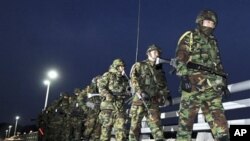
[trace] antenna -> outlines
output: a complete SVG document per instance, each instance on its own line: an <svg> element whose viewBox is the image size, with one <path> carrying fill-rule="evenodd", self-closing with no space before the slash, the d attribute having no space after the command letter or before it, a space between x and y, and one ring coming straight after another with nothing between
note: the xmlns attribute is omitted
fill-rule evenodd
<svg viewBox="0 0 250 141"><path fill-rule="evenodd" d="M141 4L140 0L138 0L139 4L138 2L138 10L137 25L137 36L136 51L136 57L135 62L137 62L138 58L139 43L140 29L140 16Z"/></svg>

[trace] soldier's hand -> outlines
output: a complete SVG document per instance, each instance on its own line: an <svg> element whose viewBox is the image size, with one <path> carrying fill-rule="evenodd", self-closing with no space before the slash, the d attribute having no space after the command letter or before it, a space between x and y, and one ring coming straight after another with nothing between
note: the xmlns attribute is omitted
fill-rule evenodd
<svg viewBox="0 0 250 141"><path fill-rule="evenodd" d="M105 98L107 101L112 101L114 97L112 94L107 94L106 93Z"/></svg>
<svg viewBox="0 0 250 141"><path fill-rule="evenodd" d="M223 98L227 98L225 99L229 98L230 94L231 94L228 88L226 87L228 86L225 86L221 88L221 95L225 97Z"/></svg>
<svg viewBox="0 0 250 141"><path fill-rule="evenodd" d="M143 99L143 100L147 101L151 99L150 98L146 93L142 93L140 94Z"/></svg>
<svg viewBox="0 0 250 141"><path fill-rule="evenodd" d="M168 95L167 98L166 98L169 103L170 107L171 106L173 105L173 100L171 95Z"/></svg>

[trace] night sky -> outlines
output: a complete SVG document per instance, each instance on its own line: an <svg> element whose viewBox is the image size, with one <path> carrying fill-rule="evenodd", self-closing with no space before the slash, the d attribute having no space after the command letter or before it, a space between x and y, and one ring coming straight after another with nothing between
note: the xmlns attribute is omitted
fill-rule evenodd
<svg viewBox="0 0 250 141"><path fill-rule="evenodd" d="M137 28L138 0L1 0L0 5L0 78L0 122L7 122L14 123L16 114L20 116L19 124L32 124L31 118L36 118L38 113L40 113L44 105L46 90L46 86L42 83L46 76L47 71L52 68L57 69L59 73L59 78L51 83L49 102L50 103L59 97L60 92L67 92L72 93L75 88L83 88L90 83L92 78L107 71L109 66L114 58L122 58L126 63L126 73L129 74L130 69L135 60ZM169 58L174 57L177 42L179 38L185 31L190 30L196 27L195 20L198 13L204 9L211 9L217 12L219 19L219 23L215 31L221 53L221 57L226 71L230 74L229 79L229 84L250 79L250 66L248 62L250 58L250 0L201 0L197 1L183 0L141 0L140 36L139 41L139 52L138 60L144 60L146 57L145 52L148 45L154 43L159 45L162 49L164 58ZM166 73L166 75L173 97L179 97L178 88L179 80L176 76ZM165 71L168 72L171 68L165 64Z"/></svg>

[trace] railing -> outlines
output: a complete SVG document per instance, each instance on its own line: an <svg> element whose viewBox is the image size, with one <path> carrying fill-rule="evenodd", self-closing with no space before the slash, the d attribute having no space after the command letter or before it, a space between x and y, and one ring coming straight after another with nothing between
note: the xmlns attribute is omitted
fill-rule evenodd
<svg viewBox="0 0 250 141"><path fill-rule="evenodd" d="M27 141L38 141L38 132L34 132L27 134L23 135L24 140Z"/></svg>
<svg viewBox="0 0 250 141"><path fill-rule="evenodd" d="M199 141L213 141L213 140L208 123L205 122L204 117L201 110L200 110L198 114L198 120L195 124L194 122L193 131L198 132L196 140ZM231 101L223 103L224 109L227 110L232 110L250 107L250 98L247 98L239 100ZM232 95L232 93L240 92L241 91L250 90L250 80L246 80L248 81L245 81L229 85L227 86ZM144 141L149 141L150 139L150 135L149 135L151 132L149 128L146 123L146 121L144 118L142 122L141 135L142 133L141 140ZM239 125L243 125L250 124L250 117L249 117L245 119L238 119L228 120L228 122L229 126L235 124ZM176 118L178 117L177 110L176 110L168 112L162 113L161 114L161 119L163 120L172 118ZM178 123L177 123L173 125L163 125L163 128L164 132L175 132L177 129ZM173 102L174 104L175 105L180 103L180 98L174 98Z"/></svg>

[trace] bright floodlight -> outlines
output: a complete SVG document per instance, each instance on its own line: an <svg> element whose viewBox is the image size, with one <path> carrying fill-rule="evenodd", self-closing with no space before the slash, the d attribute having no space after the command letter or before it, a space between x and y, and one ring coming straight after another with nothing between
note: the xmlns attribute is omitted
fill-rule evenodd
<svg viewBox="0 0 250 141"><path fill-rule="evenodd" d="M50 81L48 80L44 80L43 84L44 82L44 85L49 85L50 83Z"/></svg>
<svg viewBox="0 0 250 141"><path fill-rule="evenodd" d="M58 77L58 73L54 70L52 70L48 72L48 77L52 79L54 79Z"/></svg>
<svg viewBox="0 0 250 141"><path fill-rule="evenodd" d="M16 116L16 120L17 120L21 117L18 116Z"/></svg>

